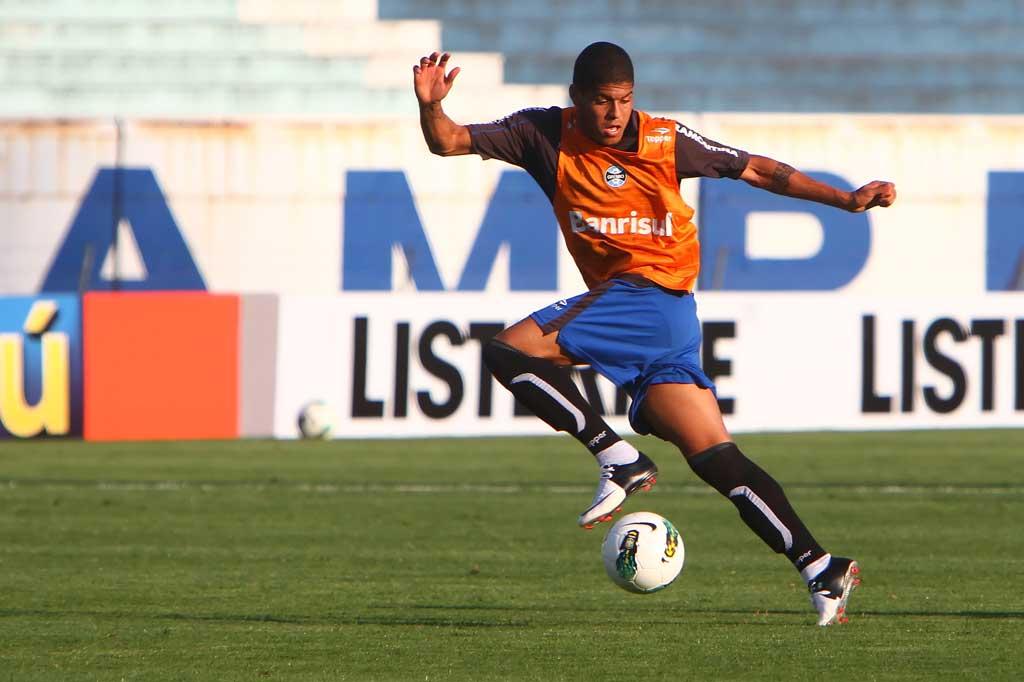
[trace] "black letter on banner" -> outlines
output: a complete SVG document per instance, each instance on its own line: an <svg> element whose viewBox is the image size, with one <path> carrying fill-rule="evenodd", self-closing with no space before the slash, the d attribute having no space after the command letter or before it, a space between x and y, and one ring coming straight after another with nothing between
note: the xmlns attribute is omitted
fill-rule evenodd
<svg viewBox="0 0 1024 682"><path fill-rule="evenodd" d="M980 337L982 341L981 370L982 380L982 398L981 407L982 411L992 411L994 407L994 340L1005 333L1005 322L1000 319L991 319L989 320L972 320L971 327L971 334Z"/></svg>
<svg viewBox="0 0 1024 682"><path fill-rule="evenodd" d="M481 351L479 361L479 388L478 417L491 417L492 410L493 377L484 362L482 353L484 345L504 329L504 323L471 323L469 329L469 337L479 342Z"/></svg>
<svg viewBox="0 0 1024 682"><path fill-rule="evenodd" d="M461 403L464 393L463 380L457 368L433 354L432 341L439 336L444 336L454 345L461 345L464 341L459 331L450 321L436 321L427 326L420 338L419 345L419 353L420 361L426 371L443 380L449 387L450 395L445 403L434 403L428 391L417 391L417 400L422 413L433 419L439 419L447 417L454 413Z"/></svg>
<svg viewBox="0 0 1024 682"><path fill-rule="evenodd" d="M596 371L589 367L575 368L575 371L580 379L588 403L602 416L606 415L601 395L597 383L597 375Z"/></svg>
<svg viewBox="0 0 1024 682"><path fill-rule="evenodd" d="M1015 323L1016 347L1015 370L1015 410L1024 410L1024 319L1017 319Z"/></svg>
<svg viewBox="0 0 1024 682"><path fill-rule="evenodd" d="M874 413L889 412L891 408L891 397L876 394L874 386L875 360L874 325L875 316L865 314L862 318L862 413Z"/></svg>
<svg viewBox="0 0 1024 682"><path fill-rule="evenodd" d="M629 396L625 389L616 386L615 403L615 416L624 416L628 414L629 400Z"/></svg>
<svg viewBox="0 0 1024 682"><path fill-rule="evenodd" d="M916 356L915 335L915 324L913 320L903 320L902 325L902 359L901 382L901 410L905 413L912 412L914 407L915 391L914 381L915 377L915 360Z"/></svg>
<svg viewBox="0 0 1024 682"><path fill-rule="evenodd" d="M714 353L715 342L721 338L736 338L736 322L728 322L704 322L702 326L703 332L702 349L702 363L704 372L714 382L718 376L731 376L731 360L716 357ZM735 410L735 399L718 396L718 403L722 414L733 414Z"/></svg>
<svg viewBox="0 0 1024 682"><path fill-rule="evenodd" d="M352 398L352 417L366 417L381 418L384 413L383 400L371 400L366 397L368 326L367 318L361 317L354 319L353 385Z"/></svg>
<svg viewBox="0 0 1024 682"><path fill-rule="evenodd" d="M939 397L933 386L928 386L924 388L925 401L929 408L938 413L948 413L956 409L962 402L966 393L966 378L962 367L953 359L940 352L935 345L938 335L944 332L952 335L955 341L962 342L967 339L967 335L957 322L948 318L940 318L932 323L926 331L923 342L925 358L932 367L949 377L953 383L953 390L949 397L944 399Z"/></svg>
<svg viewBox="0 0 1024 682"><path fill-rule="evenodd" d="M398 322L396 326L396 341L394 401L393 415L397 418L403 418L407 416L410 336L410 324L406 322Z"/></svg>

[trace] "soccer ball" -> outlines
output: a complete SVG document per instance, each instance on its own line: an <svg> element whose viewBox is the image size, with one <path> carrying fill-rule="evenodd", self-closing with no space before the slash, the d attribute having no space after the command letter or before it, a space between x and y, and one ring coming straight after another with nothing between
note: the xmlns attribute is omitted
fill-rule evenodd
<svg viewBox="0 0 1024 682"><path fill-rule="evenodd" d="M328 406L323 401L312 401L303 406L299 413L297 422L299 431L302 437L308 439L325 439L330 436L333 425L332 415Z"/></svg>
<svg viewBox="0 0 1024 682"><path fill-rule="evenodd" d="M602 546L602 556L607 574L615 584L630 592L649 593L664 589L674 581L683 568L685 553L683 541L678 531L672 523L658 514L647 512L635 512L622 517L607 533Z"/></svg>

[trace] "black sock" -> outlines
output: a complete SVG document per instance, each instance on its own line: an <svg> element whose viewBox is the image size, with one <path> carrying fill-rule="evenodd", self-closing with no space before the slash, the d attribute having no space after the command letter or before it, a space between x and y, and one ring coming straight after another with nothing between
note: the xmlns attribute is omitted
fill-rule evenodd
<svg viewBox="0 0 1024 682"><path fill-rule="evenodd" d="M484 346L483 355L485 363L498 381L512 392L514 396L534 414L556 430L571 434L594 454L621 440L583 396L571 378L569 368L561 367L551 361L529 356L506 344L492 339Z"/></svg>
<svg viewBox="0 0 1024 682"><path fill-rule="evenodd" d="M743 521L775 552L785 554L799 571L825 554L789 503L780 485L754 462L745 457L734 443L726 442L712 447L688 459L688 463L698 476L725 496L736 506Z"/></svg>

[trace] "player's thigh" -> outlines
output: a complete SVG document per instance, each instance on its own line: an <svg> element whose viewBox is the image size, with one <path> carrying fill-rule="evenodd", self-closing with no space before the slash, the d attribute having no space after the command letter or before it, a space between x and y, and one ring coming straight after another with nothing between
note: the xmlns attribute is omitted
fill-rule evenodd
<svg viewBox="0 0 1024 682"><path fill-rule="evenodd" d="M664 383L651 385L641 407L645 418L657 434L677 446L686 457L692 456L713 446L731 439L723 421L718 403L712 391L694 384Z"/></svg>
<svg viewBox="0 0 1024 682"><path fill-rule="evenodd" d="M501 331L495 338L529 356L550 360L561 365L575 364L573 360L565 354L557 342L558 332L544 333L536 322L532 318L528 317Z"/></svg>

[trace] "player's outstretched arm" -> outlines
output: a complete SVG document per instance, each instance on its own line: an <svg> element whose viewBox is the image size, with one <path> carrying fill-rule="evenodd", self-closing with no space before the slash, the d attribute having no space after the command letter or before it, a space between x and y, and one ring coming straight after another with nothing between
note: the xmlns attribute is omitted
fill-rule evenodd
<svg viewBox="0 0 1024 682"><path fill-rule="evenodd" d="M450 53L441 54L435 51L431 55L422 57L419 63L413 67L414 79L414 89L419 105L421 126L428 148L432 153L443 156L464 155L471 152L471 139L468 129L453 122L444 112L441 103L450 90L460 70L457 66L447 76L445 72Z"/></svg>
<svg viewBox="0 0 1024 682"><path fill-rule="evenodd" d="M764 156L751 155L749 163L739 178L754 186L779 194L829 205L852 212L862 212L876 206L887 207L893 204L896 198L896 191L894 183L882 181L873 181L852 192L847 192L818 181L786 164Z"/></svg>

